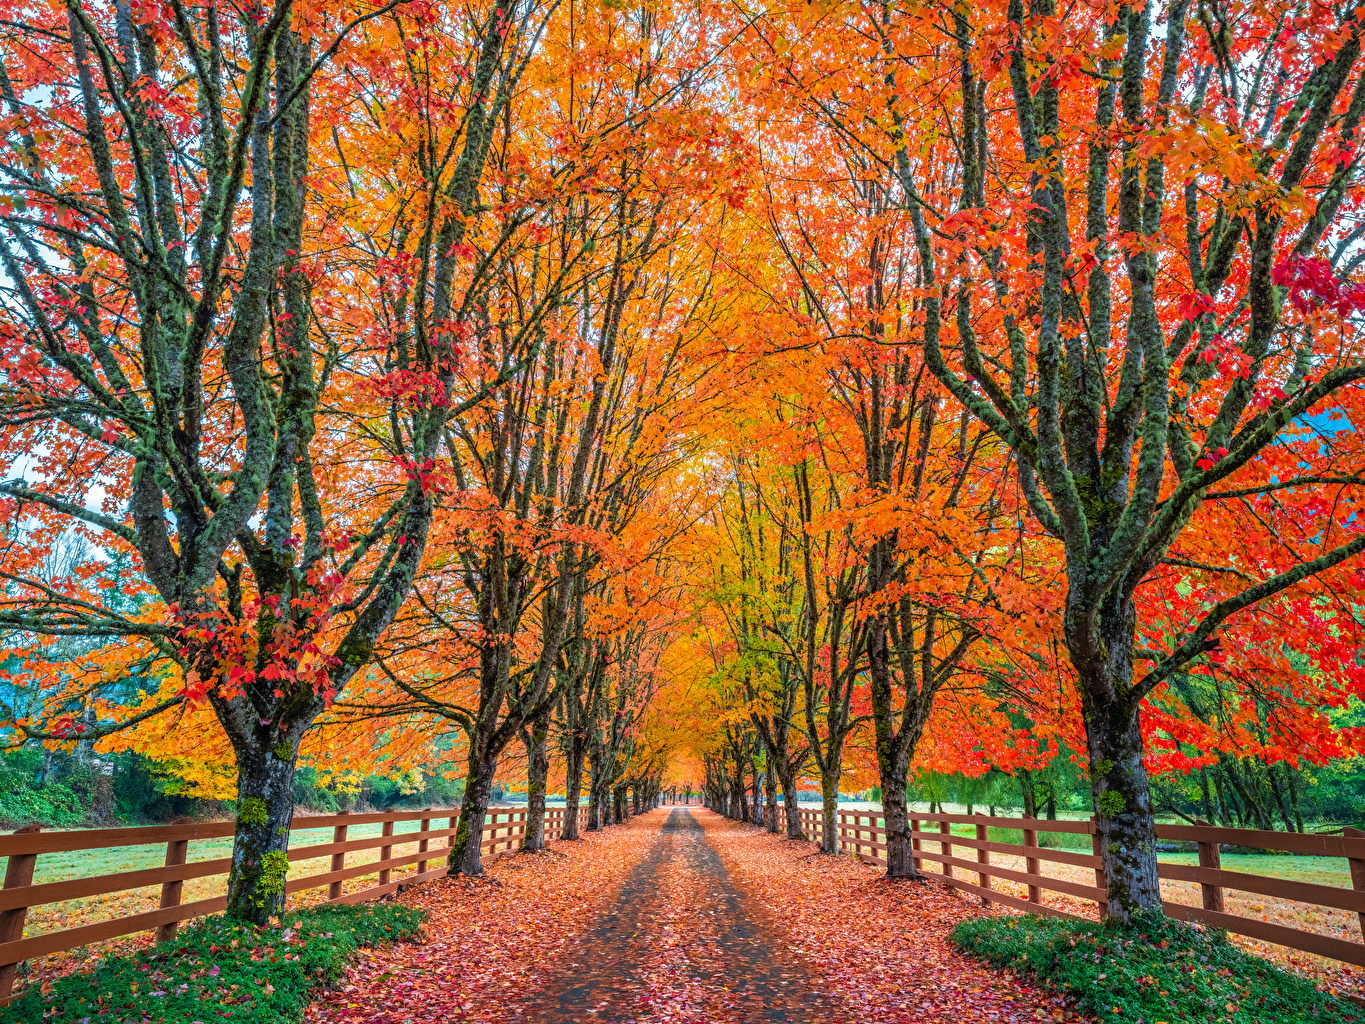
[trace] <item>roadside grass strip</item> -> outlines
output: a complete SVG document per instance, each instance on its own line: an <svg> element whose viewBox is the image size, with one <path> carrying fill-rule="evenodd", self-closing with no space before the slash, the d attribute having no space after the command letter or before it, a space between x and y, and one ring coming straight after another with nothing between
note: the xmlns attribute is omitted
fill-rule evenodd
<svg viewBox="0 0 1365 1024"><path fill-rule="evenodd" d="M1232 944L1223 933L1155 916L1139 917L1131 928L1114 924L1082 923L1053 917L998 915L965 920L952 929L951 942L996 967L1012 970L1064 996L1076 1011L1093 1017L1099 1024L1174 1024L1197 1021L1206 1024L1348 1024L1365 1021L1365 1010Z"/></svg>
<svg viewBox="0 0 1365 1024"><path fill-rule="evenodd" d="M426 914L395 902L311 907L285 916L273 925L260 929L215 915L188 924L174 939L124 955L105 956L91 970L30 987L5 1011L3 1019L21 1024L125 1024L215 1024L224 1020L262 1024L295 1024L319 986L338 982L357 949L415 937Z"/></svg>

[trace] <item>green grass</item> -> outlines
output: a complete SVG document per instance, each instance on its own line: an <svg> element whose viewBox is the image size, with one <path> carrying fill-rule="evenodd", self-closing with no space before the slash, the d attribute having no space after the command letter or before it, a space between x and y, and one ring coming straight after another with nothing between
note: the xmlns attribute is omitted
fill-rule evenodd
<svg viewBox="0 0 1365 1024"><path fill-rule="evenodd" d="M1221 867L1225 870L1310 882L1347 888L1351 887L1349 863L1345 858L1338 858L1276 854L1224 854L1220 856ZM1162 863L1198 864L1198 852L1160 853L1158 858Z"/></svg>
<svg viewBox="0 0 1365 1024"><path fill-rule="evenodd" d="M1092 848L1092 840L1090 834L1080 834L1048 832L1038 829L1037 840L1040 847L1050 849L1072 849L1090 852ZM992 826L988 826L988 841L992 842L1023 845L1023 834L1021 830ZM937 824L921 822L919 828L926 834L922 842L933 844L927 848L934 852L938 851L937 840L930 837L940 833ZM961 824L952 824L951 833L954 837L976 838L975 825ZM870 822L880 828L882 817L869 815L862 823L865 827Z"/></svg>
<svg viewBox="0 0 1365 1024"><path fill-rule="evenodd" d="M1348 863L1345 859L1281 854L1225 854L1221 854L1221 867L1226 870L1349 888L1351 883ZM1048 832L1044 830L1046 822L1041 820L1037 838L1039 846L1046 849L1073 850L1086 853L1093 851L1092 838L1089 834ZM1023 832L1018 829L988 826L988 841L1014 845L1023 845ZM1197 851L1160 853L1158 858L1161 862L1181 864L1198 864ZM938 834L938 825L921 821L920 827L925 834L926 849L936 853L939 849L937 841L928 837L929 833ZM975 825L953 824L950 829L954 837L976 838ZM862 823L880 826L882 822L880 815L859 809L858 813L869 814ZM970 851L960 851L958 856L971 855Z"/></svg>
<svg viewBox="0 0 1365 1024"><path fill-rule="evenodd" d="M35 868L35 883L57 881L81 877L92 877L164 865L166 850L164 843L115 847L103 849L46 853L39 856ZM233 837L195 840L188 845L187 861L194 862L231 856ZM292 848L331 843L334 829L327 828L293 830L290 839ZM348 828L347 839L376 838L382 831L382 823L353 825ZM359 857L377 858L378 848L351 855L352 862L359 863ZM394 825L397 830L416 831L419 822L401 822ZM405 838L401 831L394 837L396 845L414 840ZM433 819L432 827L446 828L446 821Z"/></svg>
<svg viewBox="0 0 1365 1024"><path fill-rule="evenodd" d="M951 933L954 944L998 967L1013 969L1071 997L1077 1011L1093 1015L1100 1024L1174 1024L1198 1021L1202 1024L1346 1024L1365 1021L1365 1011L1317 990L1311 982L1287 973L1235 947L1220 933L1190 927L1163 917L1145 918L1133 928L1031 916L981 917L962 922Z"/></svg>
<svg viewBox="0 0 1365 1024"><path fill-rule="evenodd" d="M37 858L34 881L40 883L104 875L161 866L167 849L163 843L114 847L102 849L44 853ZM231 856L233 838L229 837L195 840L188 845L187 861L194 862ZM333 842L333 828L297 829L291 833L291 849ZM349 825L347 838L351 840L381 836L382 823ZM395 846L414 841L411 836L419 827L420 821L396 822ZM364 859L378 859L378 847L349 855L348 863L359 863ZM446 829L451 811L433 812L431 828ZM510 816L506 813L498 813L497 822L506 822ZM494 824L495 815L491 813L486 818L486 825ZM0 871L7 859L0 857ZM433 840L437 845L445 840Z"/></svg>
<svg viewBox="0 0 1365 1024"><path fill-rule="evenodd" d="M78 1024L185 1024L192 1021L235 1021L256 1024L291 1024L300 1020L316 984L338 981L356 948L415 936L424 916L422 912L396 903L368 903L355 906L324 906L285 916L277 927L258 929L215 916L199 920L183 929L176 939L126 956L106 956L91 972L59 978L44 990L27 988L8 1010L4 1020L18 1024L45 1024L56 1021Z"/></svg>

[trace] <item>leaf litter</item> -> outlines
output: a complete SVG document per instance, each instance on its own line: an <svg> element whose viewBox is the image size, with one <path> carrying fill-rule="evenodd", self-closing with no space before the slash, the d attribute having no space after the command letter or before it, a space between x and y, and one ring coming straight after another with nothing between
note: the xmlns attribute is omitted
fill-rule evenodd
<svg viewBox="0 0 1365 1024"><path fill-rule="evenodd" d="M524 1021L542 1024L584 1020L636 1024L738 1024L751 1021L851 1023L1077 1021L1057 997L963 956L946 941L953 924L980 909L938 883L886 884L876 870L850 857L813 856L814 844L790 842L695 807L688 822L661 809L571 843L555 843L551 854L508 854L490 862L483 879L450 878L406 891L399 898L431 915L421 941L362 952L342 983L308 1010L308 1024L414 1024L436 1018L458 1021Z"/></svg>

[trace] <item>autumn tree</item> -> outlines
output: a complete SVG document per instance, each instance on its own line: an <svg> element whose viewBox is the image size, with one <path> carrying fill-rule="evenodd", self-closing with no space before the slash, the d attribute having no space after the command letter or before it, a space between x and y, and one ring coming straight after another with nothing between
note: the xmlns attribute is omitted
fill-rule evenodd
<svg viewBox="0 0 1365 1024"><path fill-rule="evenodd" d="M1361 291L1344 277L1355 261L1358 127L1365 104L1359 11L1277 4L1210 9L1182 2L1063 12L1052 4L1010 4L933 15L959 52L960 75L952 106L960 189L929 194L910 179L927 301L945 301L957 333L925 348L932 372L1015 452L1018 482L1036 523L1063 546L1067 589L1063 632L1083 708L1089 772L1112 918L1161 908L1143 714L1184 671L1220 673L1220 644L1266 601L1290 594L1304 607L1307 633L1279 633L1273 643L1318 658L1322 634L1359 628L1333 605L1365 540L1358 527L1360 382L1365 371L1355 317ZM884 70L898 82L892 120L914 88L894 48ZM910 170L915 146L907 132L896 158Z"/></svg>
<svg viewBox="0 0 1365 1024"><path fill-rule="evenodd" d="M766 466L753 444L754 454L732 453L726 489L710 516L707 542L701 547L709 578L699 598L717 615L717 628L727 634L712 641L716 671L725 673L742 690L735 702L747 712L750 725L763 747L769 799L775 799L775 783L780 782L783 792L787 838L802 838L796 795L797 781L810 757L800 706L803 691L801 671L790 655L804 625L801 544L796 535L800 521L795 474L784 467ZM751 419L741 420L743 430L755 430L758 423Z"/></svg>
<svg viewBox="0 0 1365 1024"><path fill-rule="evenodd" d="M321 83L338 71L329 62L342 49L354 67L393 67L403 33L428 44L449 25L432 5L304 10L287 2L241 8L67 4L6 24L3 36L4 131L19 160L3 165L7 385L3 458L15 475L2 485L13 527L1 624L41 636L78 634L124 646L159 684L131 711L106 698L119 674L53 675L58 692L73 685L108 714L102 722L74 725L40 712L10 723L25 735L57 740L108 735L190 702L207 702L236 759L238 821L228 896L231 915L261 922L281 908L294 772L301 739L330 701L363 667L405 598L432 523L435 504L416 473L372 461L375 450L326 413L368 349L339 341L324 309L329 291L353 280L320 255L310 199L320 187L315 145L321 125L334 126L339 150L350 123ZM441 444L447 419L479 396L455 396L459 305L451 297L467 226L488 214L481 192L491 127L504 116L536 24L534 9L496 0L445 34L443 57L459 82L444 95L462 128L442 157L448 170L426 194L432 236L413 264L429 287L405 310L412 332L396 338L385 359L420 381L427 402L391 394L385 409L415 467ZM113 550L133 553L156 606L134 617L71 578L54 587L34 571L33 555L65 529L81 531ZM373 487L333 473L336 458L374 465Z"/></svg>
<svg viewBox="0 0 1365 1024"><path fill-rule="evenodd" d="M444 510L434 553L415 583L415 602L381 658L386 679L349 706L357 716L427 714L450 723L465 738L466 785L450 867L471 874L482 871L479 838L499 757L524 728L534 749L530 763L540 773L555 705L578 714L583 694L559 689L614 677L591 632L594 603L622 599L624 566L646 564L670 533L659 482L686 449L685 435L674 435L694 409L698 371L687 358L706 290L685 274L687 236L713 169L687 160L672 166L655 154L660 147L708 147L708 134L693 135L656 114L696 97L691 70L670 70L659 59L658 27L644 11L606 24L562 9L550 26L553 45L536 68L543 94L557 97L562 130L582 157L570 166L583 187L566 185L558 207L538 218L526 245L485 269L497 301L481 309L472 336L488 367L509 365L520 345L534 343L534 354L488 389L489 400L452 425L442 457L430 470ZM600 756L598 717L611 696L599 685L570 751L571 790L585 754L597 781L616 754ZM489 158L506 178L523 173L543 140L505 123ZM628 552L621 537L639 516L652 525ZM603 742L611 752L623 741L618 721ZM698 105L683 125L707 128ZM576 60L604 76L577 78ZM641 74L617 78L620 60ZM591 806L600 811L603 793L594 788Z"/></svg>

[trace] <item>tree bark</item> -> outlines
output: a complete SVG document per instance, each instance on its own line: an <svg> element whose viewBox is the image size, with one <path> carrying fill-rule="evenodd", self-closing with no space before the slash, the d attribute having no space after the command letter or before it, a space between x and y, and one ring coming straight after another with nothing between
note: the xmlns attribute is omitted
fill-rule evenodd
<svg viewBox="0 0 1365 1024"><path fill-rule="evenodd" d="M523 729L523 739L527 746L528 764L528 806L526 830L521 848L522 852L537 852L545 850L544 825L549 764L547 747L550 721L550 709L548 706Z"/></svg>
<svg viewBox="0 0 1365 1024"><path fill-rule="evenodd" d="M765 758L765 777L764 781L766 800L766 806L764 818L766 828L769 833L776 834L780 831L778 820L778 815L776 797L776 772L773 760L770 756Z"/></svg>
<svg viewBox="0 0 1365 1024"><path fill-rule="evenodd" d="M229 917L262 926L283 912L285 905L285 880L289 863L287 851L293 812L293 782L296 752L288 741L281 741L282 745L274 749L250 750L238 749L237 825L234 840L226 910Z"/></svg>
<svg viewBox="0 0 1365 1024"><path fill-rule="evenodd" d="M589 800L586 831L598 831L602 826L601 785L602 768L601 759L595 745L588 750L589 770Z"/></svg>
<svg viewBox="0 0 1365 1024"><path fill-rule="evenodd" d="M913 879L920 876L914 868L906 792L904 785L891 788L883 785L881 799L885 829L887 865L886 877L892 879Z"/></svg>
<svg viewBox="0 0 1365 1024"><path fill-rule="evenodd" d="M477 758L475 752L471 751L469 768L454 841L447 858L447 865L451 874L479 875L483 873L481 858L482 833L488 807L491 799L492 783L496 770L497 758Z"/></svg>
<svg viewBox="0 0 1365 1024"><path fill-rule="evenodd" d="M794 840L804 839L800 821L800 811L797 795L795 772L789 765L779 762L776 766L782 787L786 829L786 838Z"/></svg>
<svg viewBox="0 0 1365 1024"><path fill-rule="evenodd" d="M582 766L583 752L571 737L569 748L566 754L566 806L564 830L560 838L566 841L576 841L580 839L579 826L579 809L582 784Z"/></svg>
<svg viewBox="0 0 1365 1024"><path fill-rule="evenodd" d="M1107 886L1106 916L1127 922L1135 912L1162 909L1155 841L1155 817L1146 770L1142 763L1143 745L1137 706L1129 708L1117 702L1101 706L1091 696L1099 687L1082 681L1083 688L1091 784L1102 860ZM1114 652L1115 659L1124 658L1124 653Z"/></svg>
<svg viewBox="0 0 1365 1024"><path fill-rule="evenodd" d="M821 782L823 805L822 831L820 852L827 854L838 853L837 813L838 803L838 789L841 773L841 766L833 766L829 771L823 772Z"/></svg>
<svg viewBox="0 0 1365 1024"><path fill-rule="evenodd" d="M1017 773L1021 785L1022 805L1022 812L1024 816L1037 817L1036 792L1032 772L1028 769L1020 768Z"/></svg>

